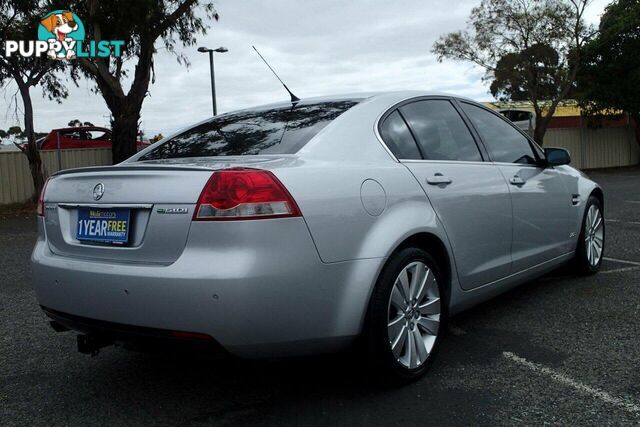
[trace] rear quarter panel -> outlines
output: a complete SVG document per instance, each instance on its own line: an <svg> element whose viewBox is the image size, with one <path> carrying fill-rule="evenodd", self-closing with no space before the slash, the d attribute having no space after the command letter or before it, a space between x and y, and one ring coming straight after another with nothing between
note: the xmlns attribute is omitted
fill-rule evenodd
<svg viewBox="0 0 640 427"><path fill-rule="evenodd" d="M446 241L443 231L423 191L411 173L403 165L391 161L385 164L341 163L331 164L322 162L305 164L298 168L291 168L274 171L291 193L298 204L306 221L323 263L330 263L358 259L387 257L403 240L418 232L431 232ZM368 180L379 184L382 190L363 202L362 191L363 183ZM372 215L364 206L370 202L383 207L381 213Z"/></svg>

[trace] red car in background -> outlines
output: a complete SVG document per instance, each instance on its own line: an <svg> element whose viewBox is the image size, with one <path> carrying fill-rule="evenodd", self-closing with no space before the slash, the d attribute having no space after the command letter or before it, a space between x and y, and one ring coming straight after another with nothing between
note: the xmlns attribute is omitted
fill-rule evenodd
<svg viewBox="0 0 640 427"><path fill-rule="evenodd" d="M100 127L73 127L52 130L47 136L37 141L38 148L41 150L56 150L58 147L58 137L60 149L104 148L111 148L111 132L109 129ZM139 139L137 141L138 151L150 145L150 142Z"/></svg>

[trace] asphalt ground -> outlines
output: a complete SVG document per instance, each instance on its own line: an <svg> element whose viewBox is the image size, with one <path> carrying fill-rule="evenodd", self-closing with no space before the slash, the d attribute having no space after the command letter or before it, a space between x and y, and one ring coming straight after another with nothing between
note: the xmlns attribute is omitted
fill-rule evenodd
<svg viewBox="0 0 640 427"><path fill-rule="evenodd" d="M96 358L77 353L74 333L56 333L48 327L30 286L29 255L37 234L33 216L5 216L0 218L0 425L9 425L258 425L299 426L330 425L573 425L631 425L640 423L640 343L638 339L640 331L640 168L590 173L605 188L606 254L602 273L588 277L574 277L560 271L530 283L453 318L447 336L427 377L405 387L383 387L374 383L353 354L272 361L219 360L193 354L137 353L114 347L104 348Z"/></svg>

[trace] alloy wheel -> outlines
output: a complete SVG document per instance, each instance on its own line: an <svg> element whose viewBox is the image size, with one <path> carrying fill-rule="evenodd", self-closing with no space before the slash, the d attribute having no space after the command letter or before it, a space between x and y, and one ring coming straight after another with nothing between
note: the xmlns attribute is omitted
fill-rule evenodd
<svg viewBox="0 0 640 427"><path fill-rule="evenodd" d="M586 252L587 260L590 266L595 267L598 265L602 257L604 233L603 226L604 223L602 215L599 208L595 205L591 205L588 210L587 215L585 220L584 233Z"/></svg>
<svg viewBox="0 0 640 427"><path fill-rule="evenodd" d="M418 368L426 362L435 344L440 325L441 307L439 289L436 279L432 271L422 261L414 261L403 268L394 283L388 303L388 339L394 356L399 363L406 368L413 369Z"/></svg>

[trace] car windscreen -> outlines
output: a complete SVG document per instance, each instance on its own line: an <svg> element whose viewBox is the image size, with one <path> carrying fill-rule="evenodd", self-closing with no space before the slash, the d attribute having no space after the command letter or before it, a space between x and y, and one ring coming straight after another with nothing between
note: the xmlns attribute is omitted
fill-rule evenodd
<svg viewBox="0 0 640 427"><path fill-rule="evenodd" d="M265 154L294 154L299 150L321 130L345 111L357 104L360 100L350 99L348 100L330 101L259 110L247 110L215 117L172 137L138 159L140 161L192 157L252 155Z"/></svg>

